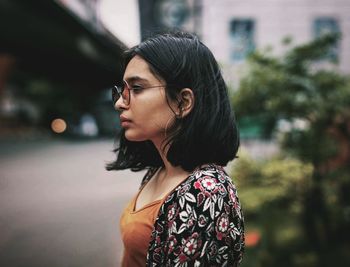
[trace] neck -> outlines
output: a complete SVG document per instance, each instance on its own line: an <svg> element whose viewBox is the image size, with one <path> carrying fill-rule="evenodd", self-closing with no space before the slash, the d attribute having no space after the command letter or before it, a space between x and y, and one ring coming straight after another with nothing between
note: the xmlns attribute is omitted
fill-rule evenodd
<svg viewBox="0 0 350 267"><path fill-rule="evenodd" d="M180 175L187 175L190 174L186 171L180 166L173 166L167 159L166 155L168 151L169 147L168 146L164 149L162 149L162 140L159 141L153 141L153 142L157 149L163 161L164 165L164 179L168 178L167 179L179 176Z"/></svg>

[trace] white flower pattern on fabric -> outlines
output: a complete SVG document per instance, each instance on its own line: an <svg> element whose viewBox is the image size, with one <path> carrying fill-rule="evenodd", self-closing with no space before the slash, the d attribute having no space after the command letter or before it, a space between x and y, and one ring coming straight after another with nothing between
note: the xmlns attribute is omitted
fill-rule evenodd
<svg viewBox="0 0 350 267"><path fill-rule="evenodd" d="M188 255L189 256L193 255L195 252L198 246L197 244L197 240L192 238L192 239L186 242L184 250L184 253Z"/></svg>
<svg viewBox="0 0 350 267"><path fill-rule="evenodd" d="M220 232L224 232L227 231L228 227L228 224L229 222L227 217L222 217L220 221L219 222L219 230Z"/></svg>
<svg viewBox="0 0 350 267"><path fill-rule="evenodd" d="M213 178L207 177L203 179L201 183L202 183L202 185L205 189L210 191L214 189L216 185L216 181Z"/></svg>

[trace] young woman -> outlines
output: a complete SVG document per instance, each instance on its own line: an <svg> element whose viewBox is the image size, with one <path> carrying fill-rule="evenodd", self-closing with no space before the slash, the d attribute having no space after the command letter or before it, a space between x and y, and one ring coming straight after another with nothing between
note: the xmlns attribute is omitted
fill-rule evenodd
<svg viewBox="0 0 350 267"><path fill-rule="evenodd" d="M234 159L239 145L239 137L226 86L217 63L209 49L195 36L188 33L178 32L158 35L139 44L126 52L124 77L121 85L113 87L113 104L120 113L122 130L116 161L107 166L108 170L130 169L136 171L148 169L139 191L123 212L121 219L121 230L124 247L123 266L238 266L242 258L244 247L243 217L235 186L223 168L229 161Z"/></svg>

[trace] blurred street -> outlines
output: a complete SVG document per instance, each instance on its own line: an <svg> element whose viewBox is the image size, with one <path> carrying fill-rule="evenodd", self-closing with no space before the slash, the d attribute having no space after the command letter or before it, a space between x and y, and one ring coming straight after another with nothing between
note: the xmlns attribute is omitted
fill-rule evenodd
<svg viewBox="0 0 350 267"><path fill-rule="evenodd" d="M7 267L47 267L82 266L86 267L109 266L119 266L122 249L119 231L119 218L123 208L131 197L136 192L143 173L133 173L129 171L108 172L104 169L105 163L114 159L114 155L111 151L113 146L113 140L81 141L46 140L41 142L1 144L0 161L0 266Z"/></svg>

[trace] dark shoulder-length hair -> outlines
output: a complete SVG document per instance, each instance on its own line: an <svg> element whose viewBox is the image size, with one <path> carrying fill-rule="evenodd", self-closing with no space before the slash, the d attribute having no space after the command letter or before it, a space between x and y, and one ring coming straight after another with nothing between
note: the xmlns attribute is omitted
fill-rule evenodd
<svg viewBox="0 0 350 267"><path fill-rule="evenodd" d="M151 72L166 82L166 94L167 100L177 100L178 93L184 88L190 88L194 95L194 106L190 113L183 118L176 118L170 130L170 134L166 140L166 145L170 145L166 157L173 166L180 166L187 171L191 171L202 164L213 163L224 166L231 160L235 159L239 144L239 136L226 85L217 62L209 49L193 34L181 32L173 33L159 34L142 42L125 53L125 67L135 55L142 57L149 65ZM122 130L119 142L119 147L114 150L117 155L117 159L106 166L107 170L119 170L129 168L135 172L147 168L155 168L163 166L163 162L157 150L151 141L136 142L127 140Z"/></svg>

